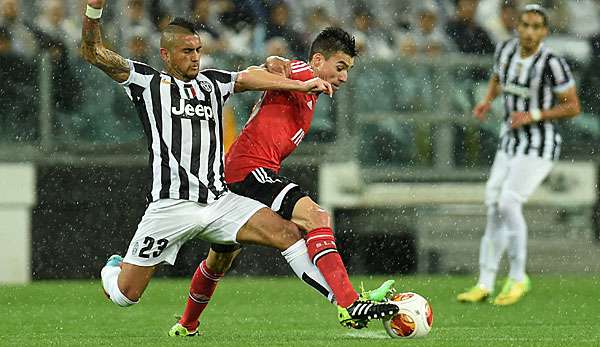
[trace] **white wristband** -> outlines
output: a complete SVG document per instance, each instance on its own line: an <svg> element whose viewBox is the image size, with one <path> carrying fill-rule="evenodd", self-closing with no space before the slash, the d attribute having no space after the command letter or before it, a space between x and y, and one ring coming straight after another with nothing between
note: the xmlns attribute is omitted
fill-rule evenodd
<svg viewBox="0 0 600 347"><path fill-rule="evenodd" d="M88 4L86 10L85 14L88 18L93 19L97 19L101 18L102 12L102 8L98 9L94 8L89 5Z"/></svg>
<svg viewBox="0 0 600 347"><path fill-rule="evenodd" d="M534 109L530 110L531 117L533 121L538 122L542 119L542 112L538 109Z"/></svg>

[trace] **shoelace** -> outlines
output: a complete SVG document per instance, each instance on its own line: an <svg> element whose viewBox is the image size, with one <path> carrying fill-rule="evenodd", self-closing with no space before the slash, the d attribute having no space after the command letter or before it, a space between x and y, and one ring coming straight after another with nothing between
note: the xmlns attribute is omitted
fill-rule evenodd
<svg viewBox="0 0 600 347"><path fill-rule="evenodd" d="M349 314L353 317L358 317L366 315L368 319L376 318L382 318L386 316L386 314L393 315L395 311L391 310L386 313L383 309L379 312L369 312L373 307L385 305L386 304L381 304L377 305L369 300L364 302L360 302L356 303L355 307L352 308L352 312Z"/></svg>

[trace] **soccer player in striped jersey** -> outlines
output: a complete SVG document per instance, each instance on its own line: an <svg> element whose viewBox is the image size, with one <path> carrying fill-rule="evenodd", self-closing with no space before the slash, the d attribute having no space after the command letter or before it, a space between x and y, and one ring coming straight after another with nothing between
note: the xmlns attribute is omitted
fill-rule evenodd
<svg viewBox="0 0 600 347"><path fill-rule="evenodd" d="M225 165L225 179L232 191L264 203L284 218L293 222L305 233L304 238L282 253L298 277L330 300L338 305L339 319L342 325L353 328L363 328L368 320L357 319L361 310L369 311L367 307L360 305L362 299L384 301L387 295L393 291L393 281L386 281L380 288L359 295L353 288L341 258L336 247L330 215L309 197L308 193L290 179L279 174L282 161L295 150L309 130L318 96L286 91L266 91L257 103L246 125L227 153ZM307 81L317 76L329 82L335 91L347 81L349 70L354 66L354 58L357 54L354 39L344 30L337 28L327 28L318 35L311 46L308 63L296 59L289 63L289 77L295 80ZM199 317L206 306L216 286L216 280L223 276L240 250L237 245L210 249L207 258L203 261L193 277L189 296L183 316L171 329L170 335L190 335L197 331ZM376 314L371 318L382 318Z"/></svg>
<svg viewBox="0 0 600 347"><path fill-rule="evenodd" d="M111 256L101 272L103 289L112 302L123 307L137 303L159 264L164 263L174 264L180 247L191 238L199 238L218 245L254 244L276 248L283 252L289 251L303 237L296 225L282 218L261 202L229 192L225 183L223 164L223 105L231 94L248 90L282 90L306 93L333 92L330 83L317 78L302 81L290 79L257 68L236 72L216 70L198 70L202 47L200 37L191 23L182 19L174 19L161 34L160 55L164 63L164 70L160 72L145 64L126 59L103 46L99 21L105 0L88 0L86 12L83 19L81 52L84 58L121 84L136 107L148 141L151 187L148 197L149 204L124 258L117 255ZM394 314L398 309L393 305L361 302L358 317L366 319L374 314ZM219 276L204 268L206 274L214 280Z"/></svg>
<svg viewBox="0 0 600 347"><path fill-rule="evenodd" d="M501 257L507 250L510 268L508 277L501 291L493 300L494 305L509 305L518 302L530 289L530 281L525 271L526 265L527 227L521 207L549 173L560 152L561 138L556 125L558 120L575 116L581 111L572 74L565 60L554 54L543 42L548 33L548 17L544 9L537 5L527 5L520 14L518 29L518 37L499 44L494 57L494 67L487 94L482 102L474 108L473 114L483 121L493 99L501 95L504 104L505 114L501 130L499 145L486 186L487 223L480 247L480 273L478 283L471 289L458 295L457 299L462 302L477 302L485 300L492 294Z"/></svg>

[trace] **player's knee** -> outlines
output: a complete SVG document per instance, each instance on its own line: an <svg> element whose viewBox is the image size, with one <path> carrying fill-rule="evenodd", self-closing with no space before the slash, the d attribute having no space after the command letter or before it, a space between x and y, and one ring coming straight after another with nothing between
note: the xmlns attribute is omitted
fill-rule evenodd
<svg viewBox="0 0 600 347"><path fill-rule="evenodd" d="M486 212L486 216L489 222L496 223L497 223L497 221L500 216L500 212L496 203L488 205L487 204Z"/></svg>
<svg viewBox="0 0 600 347"><path fill-rule="evenodd" d="M492 183L488 181L485 188L485 195L484 199L486 207L487 206L496 205L498 202L499 197L501 193L501 187L494 183Z"/></svg>
<svg viewBox="0 0 600 347"><path fill-rule="evenodd" d="M328 212L316 205L315 207L309 211L309 215L307 229L308 231L320 228L331 228L331 218Z"/></svg>
<svg viewBox="0 0 600 347"><path fill-rule="evenodd" d="M521 208L522 204L522 200L517 194L513 192L508 191L503 193L499 196L497 207L498 211L501 215L506 216L511 214L515 211Z"/></svg>

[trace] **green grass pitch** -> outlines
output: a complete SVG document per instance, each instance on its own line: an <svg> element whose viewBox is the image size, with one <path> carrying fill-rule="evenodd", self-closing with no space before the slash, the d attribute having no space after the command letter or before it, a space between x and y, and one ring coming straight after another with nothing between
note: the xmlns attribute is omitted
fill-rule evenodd
<svg viewBox="0 0 600 347"><path fill-rule="evenodd" d="M454 301L456 293L472 284L472 278L447 276L422 277L397 277L397 288L403 291L415 291L429 298L434 312L434 325L431 333L426 338L409 340L393 340L387 337L380 322L374 320L368 328L358 331L345 329L338 325L335 309L320 296L294 278L258 278L226 277L221 283L201 323L202 337L171 339L165 335L174 322L173 315L181 313L187 293L188 279L153 279L140 304L126 309L118 308L104 298L98 281L41 281L25 286L0 286L0 346L67 346L71 345L92 346L106 345L121 346L160 346L191 345L214 346L496 346L600 346L600 276L594 275L533 275L532 279L533 291L520 303L510 307L494 307L489 304L464 305ZM380 284L385 278L352 277L356 288L362 280L367 288Z"/></svg>

